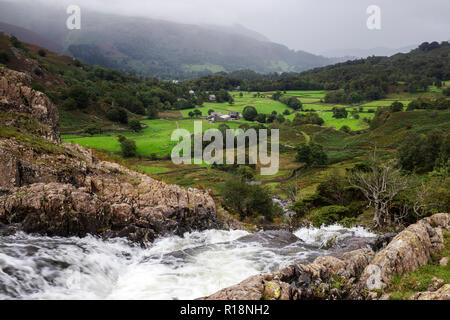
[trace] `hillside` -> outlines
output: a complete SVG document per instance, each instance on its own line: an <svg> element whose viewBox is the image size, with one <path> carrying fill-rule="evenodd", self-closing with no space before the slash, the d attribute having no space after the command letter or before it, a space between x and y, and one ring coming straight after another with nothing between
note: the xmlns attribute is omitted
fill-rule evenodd
<svg viewBox="0 0 450 320"><path fill-rule="evenodd" d="M277 72L297 72L333 63L335 60L318 56L302 51L291 50L285 46L267 41L263 36L239 26L229 28L189 25L159 20L109 15L83 10L83 25L81 30L71 31L64 27L67 16L63 9L51 9L35 3L19 3L1 2L0 21L21 27L43 35L63 48L61 52L75 57L91 65L96 64L148 76L154 76L170 79L179 79L214 73L221 71L233 71L243 69L251 69L262 73ZM31 15L23 17L25 6L27 11L34 11ZM24 31L17 35L19 40ZM45 43L38 43L44 47Z"/></svg>

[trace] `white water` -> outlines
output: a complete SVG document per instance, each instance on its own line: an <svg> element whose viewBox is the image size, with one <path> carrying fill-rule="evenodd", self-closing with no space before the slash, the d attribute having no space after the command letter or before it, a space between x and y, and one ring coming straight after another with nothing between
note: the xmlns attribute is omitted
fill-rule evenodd
<svg viewBox="0 0 450 320"><path fill-rule="evenodd" d="M306 243L298 242L282 248L270 248L256 242L245 243L236 240L249 234L243 231L221 231L213 230L186 234L183 238L174 236L161 239L145 249L130 243L123 239L117 239L105 241L91 236L84 238L53 238L29 235L22 233L0 237L0 299L174 299L193 299L209 295L223 288L236 284L252 275L273 272L292 263L304 262L327 252L320 248L330 237L335 237L339 240L349 236L358 236L369 237L374 235L360 228L346 229L336 226L317 229L299 229L294 234Z"/></svg>

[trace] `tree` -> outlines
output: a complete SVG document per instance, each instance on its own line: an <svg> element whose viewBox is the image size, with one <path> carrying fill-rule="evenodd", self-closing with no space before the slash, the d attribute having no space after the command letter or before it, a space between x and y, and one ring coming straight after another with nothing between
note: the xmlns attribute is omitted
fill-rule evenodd
<svg viewBox="0 0 450 320"><path fill-rule="evenodd" d="M303 143L297 148L296 161L305 163L309 167L315 165L324 165L328 162L328 157L324 150L322 146L313 142L308 143Z"/></svg>
<svg viewBox="0 0 450 320"><path fill-rule="evenodd" d="M136 120L131 120L128 124L130 129L136 132L138 132L142 130L142 127L140 121Z"/></svg>
<svg viewBox="0 0 450 320"><path fill-rule="evenodd" d="M89 100L89 94L85 87L80 85L75 85L70 88L68 94L69 97L75 100L77 108L80 109L85 108L88 106Z"/></svg>
<svg viewBox="0 0 450 320"><path fill-rule="evenodd" d="M374 208L374 215L373 220L376 229L388 225L392 217L389 216L389 205L399 192L408 188L408 180L400 174L400 171L395 169L390 165L382 166L378 160L374 157L371 161L369 166L371 170L367 171L355 171L350 174L349 179L349 183L360 190L369 202Z"/></svg>
<svg viewBox="0 0 450 320"><path fill-rule="evenodd" d="M209 109L208 111L208 115L210 115L215 112L214 111L213 109Z"/></svg>
<svg viewBox="0 0 450 320"><path fill-rule="evenodd" d="M136 144L134 140L126 139L121 142L121 148L123 157L128 158L133 157L137 155L137 149Z"/></svg>
<svg viewBox="0 0 450 320"><path fill-rule="evenodd" d="M258 113L256 109L252 106L248 106L244 108L243 112L243 116L245 120L250 121L254 121L258 115Z"/></svg>
<svg viewBox="0 0 450 320"><path fill-rule="evenodd" d="M332 109L333 113L333 118L339 119L343 118L347 118L348 116L348 111L344 108L339 108L335 107Z"/></svg>
<svg viewBox="0 0 450 320"><path fill-rule="evenodd" d="M188 114L189 117L192 118L196 115L195 114L193 111L190 111Z"/></svg>
<svg viewBox="0 0 450 320"><path fill-rule="evenodd" d="M392 103L390 107L391 112L399 112L403 111L404 107L404 106L401 102L395 101L397 102Z"/></svg>
<svg viewBox="0 0 450 320"><path fill-rule="evenodd" d="M45 50L41 49L38 51L39 56L44 57L46 57L47 54Z"/></svg>
<svg viewBox="0 0 450 320"><path fill-rule="evenodd" d="M397 152L399 163L403 170L411 171L415 171L419 173L429 172L446 164L450 155L450 135L444 131L439 129L436 129L426 134L409 135L400 145Z"/></svg>
<svg viewBox="0 0 450 320"><path fill-rule="evenodd" d="M193 111L195 117L201 117L202 116L202 112L200 110L196 109Z"/></svg>
<svg viewBox="0 0 450 320"><path fill-rule="evenodd" d="M157 106L152 105L147 108L147 115L148 119L152 120L153 119L157 119L159 115L159 111Z"/></svg>
<svg viewBox="0 0 450 320"><path fill-rule="evenodd" d="M90 135L102 134L101 133L101 128L94 124L93 124L91 125L90 125L84 129L84 132Z"/></svg>
<svg viewBox="0 0 450 320"><path fill-rule="evenodd" d="M69 110L73 110L77 109L77 105L76 101L73 98L69 98L65 100L62 105L64 109Z"/></svg>
<svg viewBox="0 0 450 320"><path fill-rule="evenodd" d="M255 186L247 184L244 179L236 176L227 180L221 189L221 193L223 200L223 204L232 211L240 215L241 219L254 216L255 217L261 215L265 217L270 221L272 221L274 216L274 206L271 194L269 190L261 186Z"/></svg>
<svg viewBox="0 0 450 320"><path fill-rule="evenodd" d="M122 108L114 107L107 112L107 118L112 121L114 122L118 122L123 124L127 124L128 122L128 115L126 111Z"/></svg>
<svg viewBox="0 0 450 320"><path fill-rule="evenodd" d="M267 116L264 114L258 114L255 119L257 122L261 123L265 123L267 122L266 118L267 120Z"/></svg>

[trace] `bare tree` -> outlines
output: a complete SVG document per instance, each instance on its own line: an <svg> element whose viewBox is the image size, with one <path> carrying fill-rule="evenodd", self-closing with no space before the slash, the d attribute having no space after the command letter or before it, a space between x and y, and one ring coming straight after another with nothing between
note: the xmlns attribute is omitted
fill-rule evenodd
<svg viewBox="0 0 450 320"><path fill-rule="evenodd" d="M350 184L359 189L360 189L368 201L370 205L374 207L374 216L373 220L375 224L375 228L378 228L389 223L392 217L389 216L389 204L400 191L407 189L409 184L407 179L401 175L399 170L394 169L392 165L380 166L378 161L374 159L371 164L369 170L365 171L354 171L349 177Z"/></svg>

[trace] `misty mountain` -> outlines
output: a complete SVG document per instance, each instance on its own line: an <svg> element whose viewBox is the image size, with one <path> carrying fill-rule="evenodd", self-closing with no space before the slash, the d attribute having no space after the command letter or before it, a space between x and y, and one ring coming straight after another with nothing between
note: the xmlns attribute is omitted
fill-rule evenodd
<svg viewBox="0 0 450 320"><path fill-rule="evenodd" d="M232 71L244 69L251 69L261 73L282 72L297 72L331 64L338 61L304 52L291 50L285 46L270 42L264 36L240 26L227 27L183 24L153 19L119 16L83 10L81 30L67 30L66 25L67 15L64 8L45 7L34 2L22 3L0 2L0 21L6 23L30 30L53 42L62 48L59 53L68 54L89 64L96 64L148 76L155 76L168 79L178 78L180 79L204 75L222 71ZM26 31L15 35L20 39ZM36 44L45 46L46 42ZM25 16L23 12L30 13Z"/></svg>

